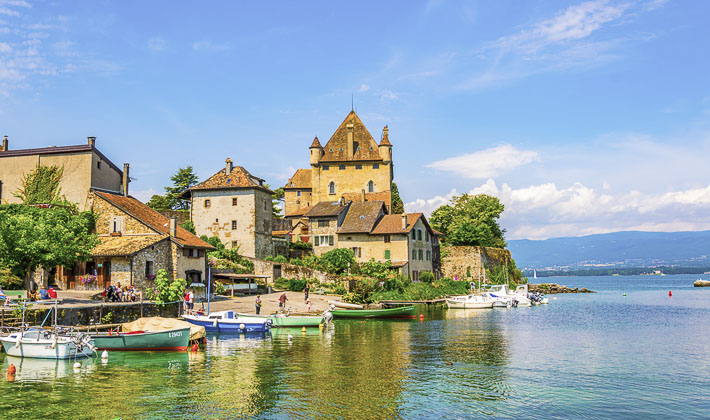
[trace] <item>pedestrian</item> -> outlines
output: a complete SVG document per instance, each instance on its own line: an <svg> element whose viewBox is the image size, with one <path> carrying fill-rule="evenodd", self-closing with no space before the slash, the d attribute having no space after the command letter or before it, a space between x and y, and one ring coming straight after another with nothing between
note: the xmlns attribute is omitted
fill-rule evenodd
<svg viewBox="0 0 710 420"><path fill-rule="evenodd" d="M306 283L304 290L305 295L304 300L306 302L308 301L309 297L310 286L309 283Z"/></svg>
<svg viewBox="0 0 710 420"><path fill-rule="evenodd" d="M188 313L191 314L194 306L194 295L192 289L188 289L186 297L187 306L188 310Z"/></svg>
<svg viewBox="0 0 710 420"><path fill-rule="evenodd" d="M285 309L285 306L287 299L286 293L283 293L279 298L279 309L281 310Z"/></svg>
<svg viewBox="0 0 710 420"><path fill-rule="evenodd" d="M256 314L260 314L260 310L262 305L262 302L260 298L260 295L257 295L255 303L256 313Z"/></svg>
<svg viewBox="0 0 710 420"><path fill-rule="evenodd" d="M307 301L307 312L311 312L312 308L312 303L310 299L308 300Z"/></svg>

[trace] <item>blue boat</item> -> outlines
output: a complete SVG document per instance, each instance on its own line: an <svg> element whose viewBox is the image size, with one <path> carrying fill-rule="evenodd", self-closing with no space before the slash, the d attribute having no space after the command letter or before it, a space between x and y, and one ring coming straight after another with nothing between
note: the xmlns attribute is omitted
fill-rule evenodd
<svg viewBox="0 0 710 420"><path fill-rule="evenodd" d="M207 332L234 333L263 332L269 332L273 321L269 318L239 317L237 313L231 310L226 311L216 312L206 315L183 315L182 318L186 321L192 324L204 327Z"/></svg>

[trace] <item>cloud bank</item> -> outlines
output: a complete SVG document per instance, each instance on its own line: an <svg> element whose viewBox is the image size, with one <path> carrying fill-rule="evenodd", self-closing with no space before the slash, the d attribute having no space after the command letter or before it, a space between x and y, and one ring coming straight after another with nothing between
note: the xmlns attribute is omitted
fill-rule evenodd
<svg viewBox="0 0 710 420"><path fill-rule="evenodd" d="M539 160L539 156L537 152L529 150L520 150L509 144L505 144L497 147L436 161L426 166L437 170L451 172L461 177L473 179L483 179L496 176L521 166Z"/></svg>

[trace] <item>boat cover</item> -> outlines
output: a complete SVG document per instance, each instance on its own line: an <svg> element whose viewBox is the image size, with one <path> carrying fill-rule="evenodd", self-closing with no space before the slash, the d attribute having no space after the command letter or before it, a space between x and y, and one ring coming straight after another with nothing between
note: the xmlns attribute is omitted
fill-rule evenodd
<svg viewBox="0 0 710 420"><path fill-rule="evenodd" d="M196 340L206 336L205 329L203 326L198 326L178 319L158 317L144 317L132 322L121 324L121 331L125 333L136 331L160 331L177 329L190 327L190 340Z"/></svg>

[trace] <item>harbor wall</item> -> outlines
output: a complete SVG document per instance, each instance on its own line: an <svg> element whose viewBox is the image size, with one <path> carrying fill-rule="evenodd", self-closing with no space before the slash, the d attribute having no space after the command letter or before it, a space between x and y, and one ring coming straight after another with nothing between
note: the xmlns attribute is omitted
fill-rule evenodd
<svg viewBox="0 0 710 420"><path fill-rule="evenodd" d="M457 276L459 280L483 281L483 267L491 270L499 266L512 266L512 257L510 251L506 249L474 246L449 246L441 248L442 264L442 276L450 278L454 280Z"/></svg>

